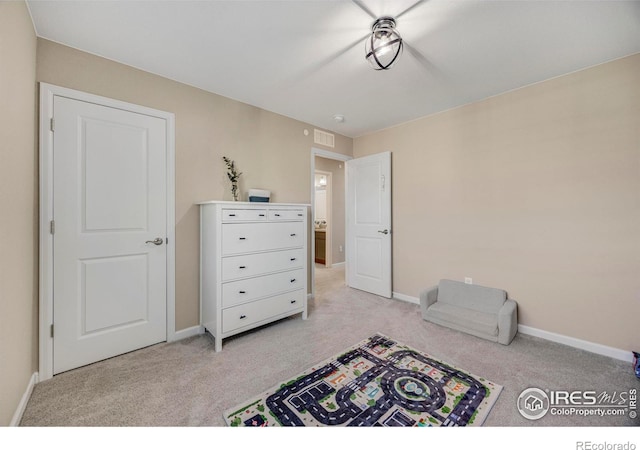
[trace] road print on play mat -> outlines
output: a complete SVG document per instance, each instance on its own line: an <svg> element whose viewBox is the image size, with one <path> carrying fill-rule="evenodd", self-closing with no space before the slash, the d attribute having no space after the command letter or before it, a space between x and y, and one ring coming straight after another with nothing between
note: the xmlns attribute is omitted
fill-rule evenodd
<svg viewBox="0 0 640 450"><path fill-rule="evenodd" d="M224 414L225 422L231 426L475 426L482 425L502 390L502 386L445 363L379 333L324 361L292 379L282 383L254 398L227 410Z"/></svg>

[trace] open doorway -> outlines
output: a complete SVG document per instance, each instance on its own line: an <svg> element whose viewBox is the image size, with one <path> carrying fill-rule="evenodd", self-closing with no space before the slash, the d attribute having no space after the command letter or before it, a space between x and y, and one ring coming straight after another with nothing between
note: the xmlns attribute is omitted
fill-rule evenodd
<svg viewBox="0 0 640 450"><path fill-rule="evenodd" d="M314 225L313 229L315 248L315 264L330 268L332 265L333 248L332 243L333 233L332 229L334 228L332 209L333 204L332 197L333 171L316 170L314 182L315 186L314 216L313 219ZM316 157L316 167L323 166L323 158Z"/></svg>
<svg viewBox="0 0 640 450"><path fill-rule="evenodd" d="M346 225L345 214L345 162L353 158L346 155L313 148L311 154L311 177L312 181L311 190L312 221L311 238L311 292L314 297L316 290L316 271L323 271L317 275L323 277L340 275L344 281L345 257L345 229Z"/></svg>

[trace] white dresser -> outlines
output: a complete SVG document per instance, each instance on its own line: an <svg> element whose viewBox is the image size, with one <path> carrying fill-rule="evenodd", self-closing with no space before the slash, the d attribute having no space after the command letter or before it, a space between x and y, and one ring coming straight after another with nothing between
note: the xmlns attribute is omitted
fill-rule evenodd
<svg viewBox="0 0 640 450"><path fill-rule="evenodd" d="M307 223L308 205L298 204L260 203L212 201L200 203L200 286L201 324L215 339L215 351L222 351L222 339L291 315L302 313L302 319L307 319Z"/></svg>

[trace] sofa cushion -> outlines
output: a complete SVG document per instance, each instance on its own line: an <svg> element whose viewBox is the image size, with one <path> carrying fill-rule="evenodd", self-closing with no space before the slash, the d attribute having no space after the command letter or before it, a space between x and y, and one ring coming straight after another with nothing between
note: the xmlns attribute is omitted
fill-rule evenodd
<svg viewBox="0 0 640 450"><path fill-rule="evenodd" d="M506 291L499 289L475 285L466 284L458 281L448 280L440 280L438 287L438 294L437 303L441 302L451 305L469 309L480 312L489 312L495 314L498 312L506 300Z"/></svg>
<svg viewBox="0 0 640 450"><path fill-rule="evenodd" d="M498 318L497 314L480 312L466 308L456 306L438 301L427 309L425 318L435 323L453 328L460 329L472 330L485 335L498 336Z"/></svg>

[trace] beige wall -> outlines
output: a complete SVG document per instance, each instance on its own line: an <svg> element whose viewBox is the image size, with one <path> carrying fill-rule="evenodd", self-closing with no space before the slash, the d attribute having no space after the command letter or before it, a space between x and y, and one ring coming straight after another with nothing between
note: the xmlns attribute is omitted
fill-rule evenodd
<svg viewBox="0 0 640 450"><path fill-rule="evenodd" d="M217 199L232 200L222 156L227 156L235 161L239 171L243 172L239 183L243 200L248 188L259 188L271 190L273 202L297 202L310 203L310 157L313 144L313 126L120 64L42 39L38 39L37 80L174 113L176 117L176 331L199 324L199 211L196 202ZM352 139L336 135L336 152L350 155L352 151ZM305 128L310 131L309 136L302 134Z"/></svg>
<svg viewBox="0 0 640 450"><path fill-rule="evenodd" d="M37 162L34 138L36 131L35 109L36 105L35 87L36 37L28 10L23 2L4 2L0 3L0 350L0 426L9 424L33 373L37 371L37 205Z"/></svg>
<svg viewBox="0 0 640 450"><path fill-rule="evenodd" d="M332 173L332 206L331 217L332 260L332 264L341 263L345 262L344 244L345 246L345 191L344 162L329 159L321 157L315 157L315 169ZM340 251L340 246L342 246L343 252Z"/></svg>
<svg viewBox="0 0 640 450"><path fill-rule="evenodd" d="M391 150L393 170L394 291L413 296L442 278L460 280L471 276L475 284L504 288L519 302L520 324L626 350L637 350L640 305L640 54L550 80L353 140L355 157Z"/></svg>

